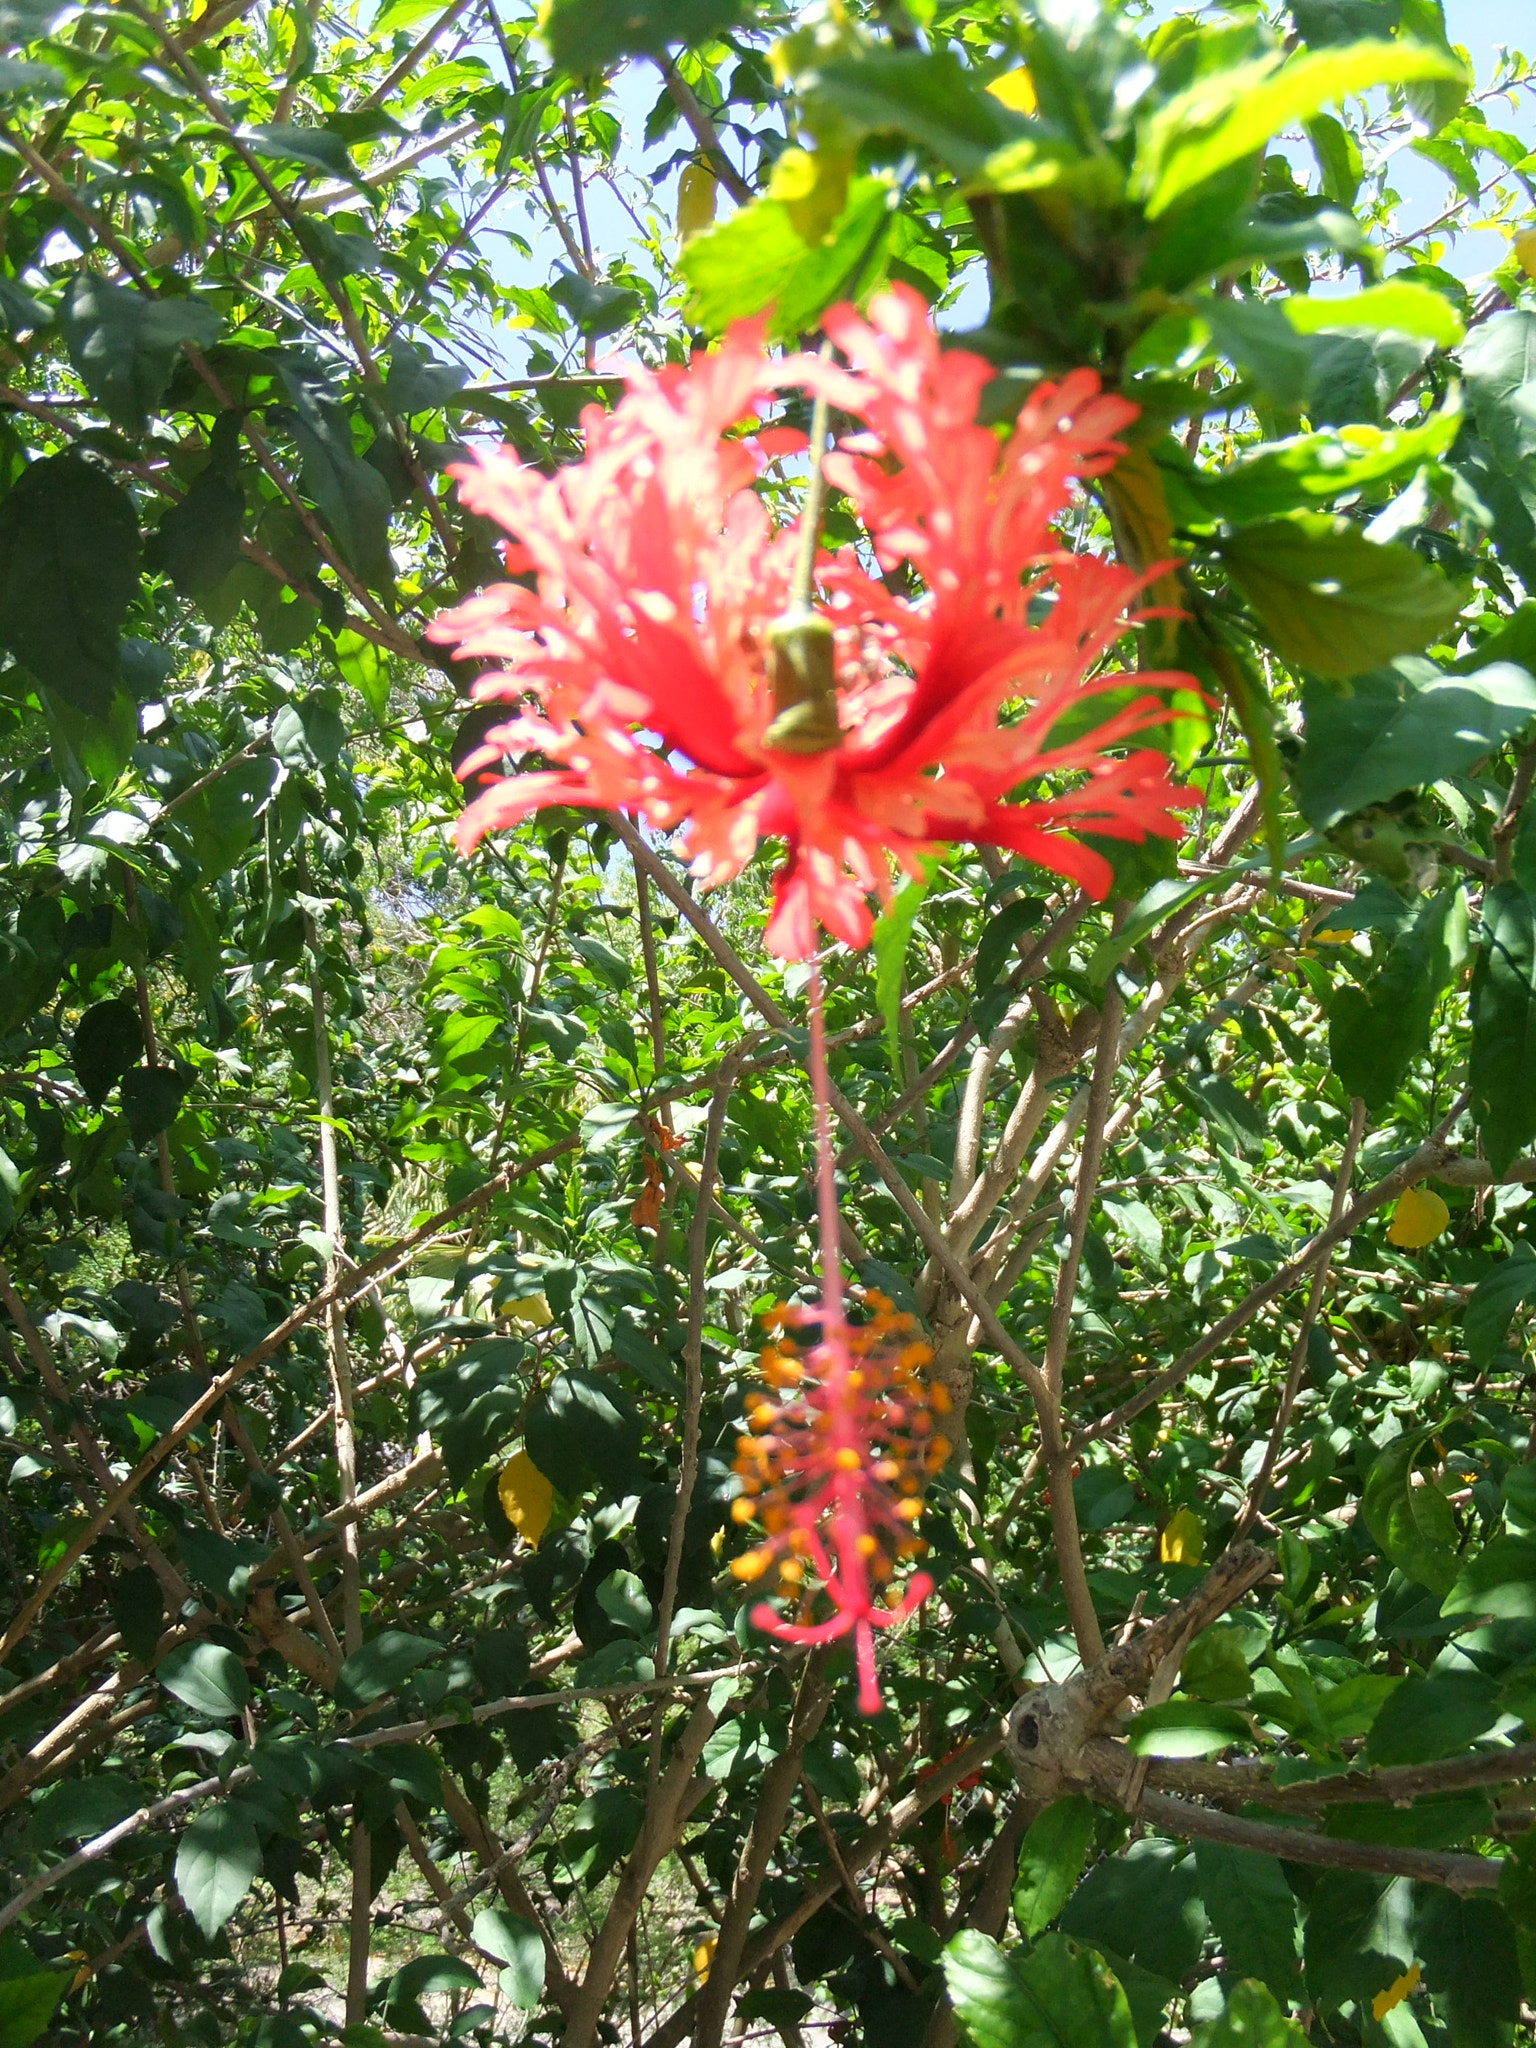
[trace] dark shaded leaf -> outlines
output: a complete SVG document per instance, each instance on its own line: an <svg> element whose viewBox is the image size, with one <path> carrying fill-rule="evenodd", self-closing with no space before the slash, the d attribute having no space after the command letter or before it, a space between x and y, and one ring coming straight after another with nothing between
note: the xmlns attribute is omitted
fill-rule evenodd
<svg viewBox="0 0 1536 2048"><path fill-rule="evenodd" d="M1516 882L1504 882L1488 890L1484 895L1481 943L1471 992L1472 1032L1470 1075L1473 1112L1483 1149L1495 1174L1500 1174L1536 1135L1536 900Z"/></svg>
<svg viewBox="0 0 1536 2048"><path fill-rule="evenodd" d="M348 1656L337 1679L334 1696L339 1706L358 1709L394 1689L414 1668L443 1652L441 1643L395 1630L385 1630Z"/></svg>
<svg viewBox="0 0 1536 2048"><path fill-rule="evenodd" d="M578 77L606 70L623 56L659 55L674 43L696 45L730 28L742 26L752 11L748 0L553 0L542 16L542 30L555 65Z"/></svg>
<svg viewBox="0 0 1536 2048"><path fill-rule="evenodd" d="M176 1887L205 1938L217 1934L239 1905L262 1868L257 1833L245 1807L236 1800L219 1800L195 1816L182 1834L175 1862Z"/></svg>
<svg viewBox="0 0 1536 2048"><path fill-rule="evenodd" d="M127 996L101 1002L87 1011L76 1028L71 1053L77 1079L90 1101L99 1106L124 1074L142 1057L144 1048L142 1025L136 1002Z"/></svg>
<svg viewBox="0 0 1536 2048"><path fill-rule="evenodd" d="M122 619L139 586L138 520L130 498L97 467L72 455L57 455L29 465L0 505L0 638L35 679L88 717L106 719L120 680L119 633Z"/></svg>
<svg viewBox="0 0 1536 2048"><path fill-rule="evenodd" d="M207 350L217 341L224 325L222 316L210 306L191 298L157 298L127 286L118 286L88 272L72 280L61 310L60 324L71 358L85 384L116 424L135 432L156 409L168 385L183 341Z"/></svg>
<svg viewBox="0 0 1536 2048"><path fill-rule="evenodd" d="M153 1674L167 1691L193 1710L214 1719L234 1719L250 1701L250 1687L244 1667L232 1651L219 1644L204 1641L179 1645L162 1660Z"/></svg>

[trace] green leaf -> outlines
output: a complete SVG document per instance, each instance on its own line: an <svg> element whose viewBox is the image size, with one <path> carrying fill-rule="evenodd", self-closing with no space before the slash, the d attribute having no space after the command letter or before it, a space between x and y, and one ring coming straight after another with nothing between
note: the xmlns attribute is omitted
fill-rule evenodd
<svg viewBox="0 0 1536 2048"><path fill-rule="evenodd" d="M1099 1861L1075 1892L1061 1918L1064 1931L1128 1958L1141 1968L1175 1984L1181 1981L1200 1955L1206 1924L1194 1860L1167 1841L1149 1838L1133 1843L1125 1853Z"/></svg>
<svg viewBox="0 0 1536 2048"><path fill-rule="evenodd" d="M301 701L284 703L274 717L271 730L273 750L285 767L296 773L314 772L335 761L346 741L346 726L334 707L322 698L308 697Z"/></svg>
<svg viewBox="0 0 1536 2048"><path fill-rule="evenodd" d="M905 960L915 920L930 887L934 864L930 863L924 879L918 882L907 876L895 894L889 908L875 921L871 941L876 966L875 985L876 1005L884 1022L884 1039L894 1074L901 1079L900 1008Z"/></svg>
<svg viewBox="0 0 1536 2048"><path fill-rule="evenodd" d="M595 339L615 333L630 325L643 309L642 296L633 289L608 282L592 282L573 272L564 272L550 288L550 297L570 314L580 332Z"/></svg>
<svg viewBox="0 0 1536 2048"><path fill-rule="evenodd" d="M1459 886L1453 886L1426 902L1392 944L1385 960L1363 988L1345 984L1337 989L1329 1009L1329 1048L1332 1067L1347 1094L1359 1097L1373 1113L1382 1109L1397 1091L1413 1058L1426 1048L1436 1005L1459 971L1467 952L1465 898Z"/></svg>
<svg viewBox="0 0 1536 2048"><path fill-rule="evenodd" d="M1092 1803L1080 1795L1070 1795L1046 1807L1031 1823L1021 1848L1013 1900L1015 1918L1026 1939L1034 1941L1058 1915L1079 1880L1095 1833L1095 1815Z"/></svg>
<svg viewBox="0 0 1536 2048"><path fill-rule="evenodd" d="M130 497L96 465L64 453L28 465L0 505L0 640L36 680L77 710L97 720L108 717L120 681L119 632L124 614L139 589L138 521Z"/></svg>
<svg viewBox="0 0 1536 2048"><path fill-rule="evenodd" d="M581 78L606 69L627 55L659 56L672 44L695 46L743 23L743 0L553 0L542 15L541 28L555 66Z"/></svg>
<svg viewBox="0 0 1536 2048"><path fill-rule="evenodd" d="M247 1894L261 1867L261 1854L256 1831L245 1808L236 1801L222 1799L197 1815L182 1834L174 1865L177 1889L204 1936L211 1939L226 1923Z"/></svg>
<svg viewBox="0 0 1536 2048"><path fill-rule="evenodd" d="M1261 1157L1264 1146L1265 1128L1261 1114L1223 1075L1196 1075L1181 1083L1182 1091L1192 1098L1201 1116L1234 1149L1245 1156Z"/></svg>
<svg viewBox="0 0 1536 2048"><path fill-rule="evenodd" d="M558 1375L527 1415L525 1445L532 1460L562 1494L574 1500L585 1490L591 1475L617 1494L627 1489L638 1475L638 1421L618 1387L584 1368Z"/></svg>
<svg viewBox="0 0 1536 2048"><path fill-rule="evenodd" d="M1442 1615L1469 1614L1498 1620L1536 1621L1536 1540L1524 1537L1496 1536L1480 1552L1465 1563L1442 1605Z"/></svg>
<svg viewBox="0 0 1536 2048"><path fill-rule="evenodd" d="M1446 677L1424 661L1405 661L1391 669L1357 677L1349 697L1313 685L1304 690L1305 744L1294 770L1297 799L1308 821L1325 830L1352 813L1463 770L1504 744L1536 716L1536 681L1522 669L1500 661L1470 676Z"/></svg>
<svg viewBox="0 0 1536 2048"><path fill-rule="evenodd" d="M158 1578L149 1566L138 1566L121 1574L113 1582L111 1607L113 1620L129 1653L142 1662L149 1662L159 1640L164 1620L164 1601Z"/></svg>
<svg viewBox="0 0 1536 2048"><path fill-rule="evenodd" d="M1372 1766L1421 1763L1458 1754L1494 1726L1501 1716L1498 1681L1476 1671L1460 1671L1405 1679L1385 1701L1372 1724L1367 1740L1367 1755Z"/></svg>
<svg viewBox="0 0 1536 2048"><path fill-rule="evenodd" d="M1505 467L1512 471L1536 450L1536 313L1520 310L1499 313L1473 330L1462 347L1461 361L1471 407L1481 436Z"/></svg>
<svg viewBox="0 0 1536 2048"><path fill-rule="evenodd" d="M1444 576L1405 545L1373 543L1350 521L1320 513L1307 513L1242 528L1217 545L1233 579L1251 604L1268 641L1283 658L1324 677L1347 678L1381 666L1399 654L1415 653L1447 631L1463 607L1461 596Z"/></svg>
<svg viewBox="0 0 1536 2048"><path fill-rule="evenodd" d="M1135 187L1145 198L1147 216L1154 219L1228 167L1260 152L1270 137L1374 86L1424 79L1465 79L1465 68L1447 53L1405 42L1367 41L1297 54L1279 64L1274 54L1219 69L1160 106L1143 129L1136 160Z"/></svg>
<svg viewBox="0 0 1536 2048"><path fill-rule="evenodd" d="M1432 1484L1414 1485L1414 1462L1422 1443L1422 1434L1398 1438L1380 1452L1371 1468L1362 1497L1362 1512L1367 1528L1386 1556L1412 1580L1437 1592L1445 1593L1455 1580L1457 1569L1455 1516L1443 1493Z"/></svg>
<svg viewBox="0 0 1536 2048"><path fill-rule="evenodd" d="M132 1067L122 1076L120 1097L133 1142L142 1145L174 1122L191 1082L175 1069L161 1066Z"/></svg>
<svg viewBox="0 0 1536 2048"><path fill-rule="evenodd" d="M1177 516L1186 523L1217 518L1239 524L1330 501L1373 485L1409 479L1422 465L1445 455L1463 425L1459 403L1451 400L1413 426L1386 429L1364 426L1302 435L1251 450L1223 470L1195 469L1171 441L1157 451Z"/></svg>
<svg viewBox="0 0 1536 2048"><path fill-rule="evenodd" d="M1499 1263L1476 1284L1463 1312L1463 1324L1471 1366L1478 1372L1486 1370L1498 1353L1516 1311L1536 1293L1536 1251L1525 1241L1515 1244L1509 1257Z"/></svg>
<svg viewBox="0 0 1536 2048"><path fill-rule="evenodd" d="M1099 1956L1061 1934L1048 1934L1027 1956L1009 1956L984 1934L968 1928L953 1936L942 1956L946 1985L960 2025L975 2048L1096 2048L1135 2048L1135 2034L1124 1990Z"/></svg>
<svg viewBox="0 0 1536 2048"><path fill-rule="evenodd" d="M1472 1037L1469 1074L1474 1118L1485 1155L1495 1174L1501 1174L1536 1134L1536 900L1516 882L1505 882L1488 889L1484 895L1481 942L1471 990Z"/></svg>
<svg viewBox="0 0 1536 2048"><path fill-rule="evenodd" d="M1034 895L1022 895L992 912L985 923L977 948L974 984L977 1000L984 999L1003 976L1018 940L1024 933L1039 926L1046 907L1045 899ZM1145 934L1139 929L1135 939L1126 940L1127 947ZM1148 895L1168 886L1159 882Z"/></svg>
<svg viewBox="0 0 1536 2048"><path fill-rule="evenodd" d="M961 179L980 178L994 154L1024 143L1049 139L1038 125L1025 120L984 89L974 70L960 63L949 51L870 49L854 59L836 59L817 65L814 84L815 100L834 108L843 121L866 133L896 133L930 151Z"/></svg>
<svg viewBox="0 0 1536 2048"><path fill-rule="evenodd" d="M193 1710L213 1719L229 1719L238 1716L250 1700L250 1686L244 1666L234 1653L222 1645L206 1641L179 1645L156 1667L154 1676L172 1695Z"/></svg>
<svg viewBox="0 0 1536 2048"><path fill-rule="evenodd" d="M338 1676L334 1694L337 1705L351 1709L360 1708L391 1691L416 1667L443 1652L441 1643L394 1630L384 1630L347 1657Z"/></svg>
<svg viewBox="0 0 1536 2048"><path fill-rule="evenodd" d="M389 488L381 471L356 454L349 422L318 375L306 368L284 368L283 381L294 404L289 426L301 457L303 486L325 518L348 565L369 588L389 596L394 589L394 567L389 547L389 528L392 509Z"/></svg>
<svg viewBox="0 0 1536 2048"><path fill-rule="evenodd" d="M1424 1886L1414 1926L1426 1985L1450 2022L1450 2040L1460 2048L1488 2048L1509 2038L1505 2030L1520 2019L1521 1983L1514 1929L1503 1906L1487 1896L1462 1896L1446 1887Z"/></svg>
<svg viewBox="0 0 1536 2048"><path fill-rule="evenodd" d="M465 1962L442 1953L416 1956L404 1964L389 1980L383 2001L383 2015L394 2027L425 2031L430 2025L420 2001L423 1997L481 1990L479 1975Z"/></svg>
<svg viewBox="0 0 1536 2048"><path fill-rule="evenodd" d="M1127 1745L1133 1754L1164 1758L1204 1757L1215 1754L1249 1737L1248 1722L1232 1709L1201 1700L1175 1699L1144 1709L1126 1722Z"/></svg>
<svg viewBox="0 0 1536 2048"><path fill-rule="evenodd" d="M1366 2005L1409 1967L1416 1955L1411 1923L1413 1888L1407 1880L1390 1881L1364 1873L1327 1872L1311 1892L1305 1929L1305 1968L1309 1991L1318 2006L1331 2010L1351 2000Z"/></svg>
<svg viewBox="0 0 1536 2048"><path fill-rule="evenodd" d="M1231 1626L1216 1625L1196 1637L1184 1657L1180 1672L1180 1688L1198 1699L1219 1703L1230 1702L1246 1698L1252 1689L1252 1677L1243 1632Z"/></svg>
<svg viewBox="0 0 1536 2048"><path fill-rule="evenodd" d="M336 178L362 189L366 187L341 136L326 129L292 124L257 124L243 131L243 138L255 155L269 161L294 165Z"/></svg>
<svg viewBox="0 0 1536 2048"><path fill-rule="evenodd" d="M1323 332L1397 332L1429 341L1439 348L1452 348L1462 339L1465 325L1453 305L1439 292L1400 276L1341 297L1301 294L1287 296L1278 303L1292 329L1303 336Z"/></svg>
<svg viewBox="0 0 1536 2048"><path fill-rule="evenodd" d="M76 1029L70 1051L76 1076L89 1101L100 1107L116 1082L142 1057L144 1046L142 1023L136 1002L130 997L118 997L95 1005L84 1013Z"/></svg>
<svg viewBox="0 0 1536 2048"><path fill-rule="evenodd" d="M1224 2012L1217 2018L1201 2022L1191 2035L1190 2048L1305 2048L1307 2037L1300 2026L1287 2016L1263 1984L1244 1979L1229 1987Z"/></svg>
<svg viewBox="0 0 1536 2048"><path fill-rule="evenodd" d="M1292 2001L1301 1995L1297 1903L1277 1857L1212 1842L1198 1842L1194 1851L1202 1896L1212 1930L1221 1946L1226 1974L1258 1980L1281 2000Z"/></svg>
<svg viewBox="0 0 1536 2048"><path fill-rule="evenodd" d="M159 523L152 544L153 565L169 576L180 595L191 596L214 589L240 560L245 510L244 494L239 485L211 465L197 475L184 498L168 510Z"/></svg>
<svg viewBox="0 0 1536 2048"><path fill-rule="evenodd" d="M846 203L825 243L807 247L782 201L759 199L688 243L678 263L691 289L688 318L710 332L720 332L734 321L771 309L770 336L786 340L814 327L825 308L851 291L868 289L875 281L875 255L892 219L893 187L883 178L865 177L852 180Z"/></svg>
<svg viewBox="0 0 1536 2048"><path fill-rule="evenodd" d="M60 326L72 360L86 386L118 426L136 432L156 409L169 383L184 341L206 350L216 342L224 325L221 315L210 306L191 298L156 298L130 287L112 284L87 271L73 278L61 308Z"/></svg>
<svg viewBox="0 0 1536 2048"><path fill-rule="evenodd" d="M482 1909L475 1917L471 1936L478 1947L504 1965L499 1984L509 2003L519 2010L534 2010L542 1999L547 1958L539 1932L531 1923L497 1906Z"/></svg>
<svg viewBox="0 0 1536 2048"><path fill-rule="evenodd" d="M113 1827L147 1803L136 1785L120 1772L99 1772L95 1775L65 1782L51 1789L33 1807L25 1829L28 1846L43 1851L64 1842L96 1836Z"/></svg>
<svg viewBox="0 0 1536 2048"><path fill-rule="evenodd" d="M46 2031L58 2001L71 1981L68 1973L49 1972L0 1977L0 2048L30 2048Z"/></svg>

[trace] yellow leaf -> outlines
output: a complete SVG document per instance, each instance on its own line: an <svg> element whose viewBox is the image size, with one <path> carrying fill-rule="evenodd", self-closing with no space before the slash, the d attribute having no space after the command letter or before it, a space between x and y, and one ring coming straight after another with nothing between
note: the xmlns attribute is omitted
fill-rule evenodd
<svg viewBox="0 0 1536 2048"><path fill-rule="evenodd" d="M716 1947L716 1938L708 1937L697 1944L692 1951L692 1964L700 1983L707 1982Z"/></svg>
<svg viewBox="0 0 1536 2048"><path fill-rule="evenodd" d="M517 1531L532 1548L536 1548L549 1523L552 1506L552 1489L550 1481L538 1470L525 1450L518 1450L509 1460L499 1474L497 1486L498 1497L504 1513Z"/></svg>
<svg viewBox="0 0 1536 2048"><path fill-rule="evenodd" d="M714 173L706 164L690 163L681 170L678 185L676 225L679 241L684 244L705 230L715 219L718 194L718 182Z"/></svg>
<svg viewBox="0 0 1536 2048"><path fill-rule="evenodd" d="M1009 109L1027 116L1037 112L1038 100L1028 67L1021 67L992 81L986 90Z"/></svg>
<svg viewBox="0 0 1536 2048"><path fill-rule="evenodd" d="M508 1321L527 1329L537 1329L547 1327L553 1320L545 1295L541 1292L503 1306L498 1312Z"/></svg>
<svg viewBox="0 0 1536 2048"><path fill-rule="evenodd" d="M1332 945L1347 944L1353 939L1354 933L1350 931L1325 929L1312 934L1316 942Z"/></svg>
<svg viewBox="0 0 1536 2048"><path fill-rule="evenodd" d="M1449 1211L1443 1200L1431 1190L1415 1186L1405 1190L1396 1207L1387 1232L1387 1242L1402 1248L1419 1248L1428 1244L1444 1232L1450 1223Z"/></svg>
<svg viewBox="0 0 1536 2048"><path fill-rule="evenodd" d="M1512 248L1517 261L1527 276L1536 279L1536 229L1524 231L1513 238Z"/></svg>
<svg viewBox="0 0 1536 2048"><path fill-rule="evenodd" d="M1373 2018L1378 2024L1394 2009L1408 1998L1417 1988L1421 1979L1421 1972L1419 1964L1414 1964L1388 1987L1374 1997L1371 2008Z"/></svg>
<svg viewBox="0 0 1536 2048"><path fill-rule="evenodd" d="M796 233L810 246L820 245L847 202L848 183L853 166L853 153L824 147L811 153L794 147L784 150L774 163L768 197L783 204Z"/></svg>
<svg viewBox="0 0 1536 2048"><path fill-rule="evenodd" d="M1162 1563L1197 1565L1203 1561L1204 1528L1200 1518L1190 1509L1186 1507L1178 1510L1164 1527L1159 1540L1159 1556Z"/></svg>

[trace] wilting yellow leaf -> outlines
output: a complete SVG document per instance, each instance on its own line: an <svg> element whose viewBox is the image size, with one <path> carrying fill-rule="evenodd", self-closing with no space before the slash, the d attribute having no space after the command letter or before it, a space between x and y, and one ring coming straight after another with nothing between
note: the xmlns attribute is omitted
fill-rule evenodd
<svg viewBox="0 0 1536 2048"><path fill-rule="evenodd" d="M1421 1248L1437 1238L1449 1226L1450 1216L1446 1204L1434 1191L1416 1186L1405 1190L1396 1207L1387 1232L1387 1242L1402 1248Z"/></svg>
<svg viewBox="0 0 1536 2048"><path fill-rule="evenodd" d="M1316 942L1334 945L1350 943L1354 936L1352 931L1326 929L1317 931L1313 935Z"/></svg>
<svg viewBox="0 0 1536 2048"><path fill-rule="evenodd" d="M1414 1964L1386 1989L1376 1995L1372 2002L1372 2017L1378 2024L1394 2009L1408 1998L1417 1988L1421 1979L1420 1965Z"/></svg>
<svg viewBox="0 0 1536 2048"><path fill-rule="evenodd" d="M1526 231L1514 237L1512 245L1514 255L1521 268L1527 276L1536 279L1536 229Z"/></svg>
<svg viewBox="0 0 1536 2048"><path fill-rule="evenodd" d="M536 1548L549 1522L552 1508L552 1489L550 1481L539 1471L525 1450L518 1450L508 1461L499 1474L497 1485L498 1499L507 1518L531 1547Z"/></svg>
<svg viewBox="0 0 1536 2048"><path fill-rule="evenodd" d="M1027 116L1037 112L1038 100L1028 67L1021 67L996 79L986 88L988 92L1011 110Z"/></svg>
<svg viewBox="0 0 1536 2048"><path fill-rule="evenodd" d="M714 173L706 164L690 163L683 168L679 178L677 200L676 225L679 241L685 243L705 230L715 219L718 194L718 181Z"/></svg>
<svg viewBox="0 0 1536 2048"><path fill-rule="evenodd" d="M547 1327L553 1320L545 1295L541 1292L502 1306L497 1312L508 1321L525 1328L536 1329Z"/></svg>
<svg viewBox="0 0 1536 2048"><path fill-rule="evenodd" d="M1197 1565L1203 1561L1204 1528L1201 1520L1190 1508L1179 1508L1164 1527L1159 1540L1159 1556L1162 1563Z"/></svg>
<svg viewBox="0 0 1536 2048"><path fill-rule="evenodd" d="M699 1942L693 1949L692 1962L695 1973L701 1983L707 1982L717 1943L713 1936Z"/></svg>

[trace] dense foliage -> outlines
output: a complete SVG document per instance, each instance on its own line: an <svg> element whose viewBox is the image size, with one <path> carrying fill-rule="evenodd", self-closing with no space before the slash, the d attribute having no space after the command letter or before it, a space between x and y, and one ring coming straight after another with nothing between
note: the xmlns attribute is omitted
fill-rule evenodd
<svg viewBox="0 0 1536 2048"><path fill-rule="evenodd" d="M1536 1993L1536 1437L1531 1436L1536 1067L1536 71L1517 54L1475 79L1433 0L1307 0L1155 18L1033 0L550 0L540 19L492 0L207 0L185 12L0 0L0 589L4 978L0 982L0 1575L0 2044L534 2039L717 2048L724 2035L1009 2048L1335 2043L1483 2048L1529 2036ZM845 1253L861 1281L922 1319L955 1445L920 1522L936 1591L881 1647L882 1713L861 1716L846 1652L783 1649L749 1624L732 1466L772 1304L814 1295L804 969L763 952L773 848L703 898L665 840L611 814L550 812L460 858L456 774L493 719L426 626L503 572L495 526L464 508L447 465L497 438L549 473L581 453L580 408L616 399L622 358L676 363L749 315L786 347L895 280L996 365L983 416L1002 426L1041 380L1087 365L1139 408L1119 465L1078 492L1063 541L1152 575L1153 618L1120 641L1115 665L1188 674L1159 742L1200 798L1183 843L1117 844L1105 903L1021 862L960 849L897 889L868 950L825 952ZM1406 152L1445 174L1441 217L1410 234L1392 181ZM1446 264L1457 231L1497 225L1508 253L1474 297ZM792 464L759 487L786 520L801 490ZM864 544L835 490L825 539Z"/></svg>

